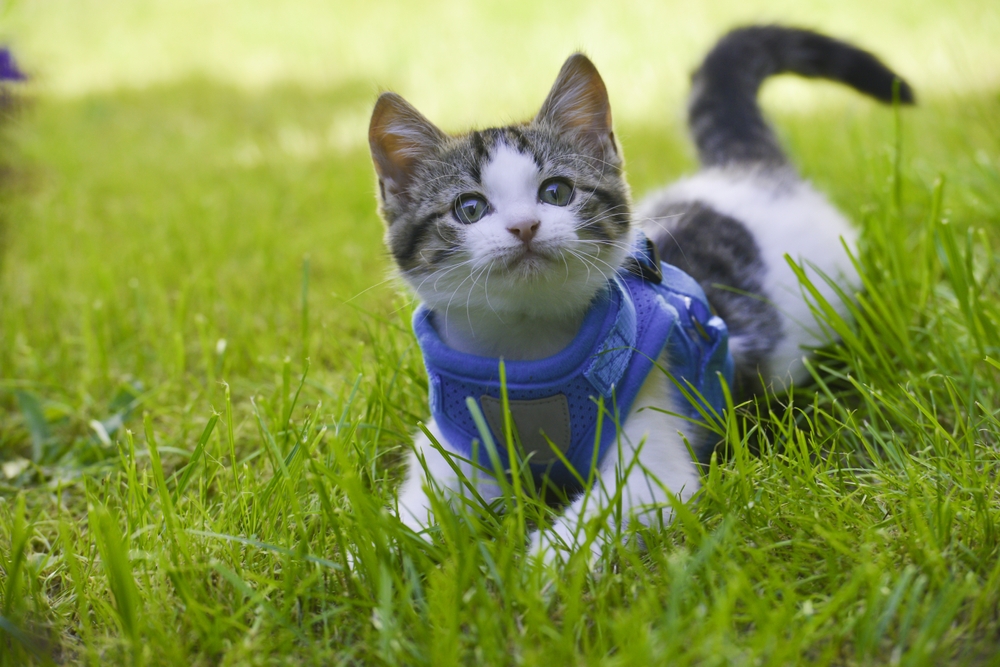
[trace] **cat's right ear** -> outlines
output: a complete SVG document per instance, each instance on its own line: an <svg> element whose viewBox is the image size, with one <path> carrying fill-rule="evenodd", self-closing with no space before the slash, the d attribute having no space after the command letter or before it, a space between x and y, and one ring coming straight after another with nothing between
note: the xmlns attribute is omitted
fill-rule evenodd
<svg viewBox="0 0 1000 667"><path fill-rule="evenodd" d="M431 156L447 137L435 126L400 96L394 93L388 92L379 96L374 108L369 129L370 150L379 181L381 198L388 203L389 198L406 199L416 165L423 159Z"/></svg>

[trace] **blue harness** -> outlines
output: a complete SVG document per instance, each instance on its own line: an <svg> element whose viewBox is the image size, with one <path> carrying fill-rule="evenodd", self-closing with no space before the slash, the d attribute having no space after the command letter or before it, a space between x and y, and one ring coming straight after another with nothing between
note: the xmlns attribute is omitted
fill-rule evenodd
<svg viewBox="0 0 1000 667"><path fill-rule="evenodd" d="M575 339L563 350L548 358L526 361L505 361L506 385L512 420L536 483L546 477L561 487L579 487L578 477L587 480L594 462L600 462L616 439L618 427L662 352L667 349L676 395L683 397L684 415L696 421L703 421L698 407L721 415L726 402L717 372L732 386L734 364L729 352L727 328L720 317L712 315L703 291L689 275L658 259L653 245L643 236L628 263L594 299ZM414 315L413 324L429 376L431 413L446 440L461 455L491 468L485 447L472 445L483 441L466 401L471 396L479 405L492 436L503 469L509 469L502 407L499 359L458 352L444 344L434 326L434 313L422 305ZM600 406L605 410L598 431ZM575 469L576 475L563 463L563 458Z"/></svg>

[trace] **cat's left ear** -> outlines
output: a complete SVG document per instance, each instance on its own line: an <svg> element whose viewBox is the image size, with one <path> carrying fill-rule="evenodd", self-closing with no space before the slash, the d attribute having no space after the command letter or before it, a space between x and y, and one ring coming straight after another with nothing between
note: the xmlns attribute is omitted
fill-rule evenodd
<svg viewBox="0 0 1000 667"><path fill-rule="evenodd" d="M585 55L578 53L569 57L563 66L547 98L535 119L535 123L544 123L561 133L574 137L603 159L619 161L618 151L612 128L611 108L606 87L595 66Z"/></svg>

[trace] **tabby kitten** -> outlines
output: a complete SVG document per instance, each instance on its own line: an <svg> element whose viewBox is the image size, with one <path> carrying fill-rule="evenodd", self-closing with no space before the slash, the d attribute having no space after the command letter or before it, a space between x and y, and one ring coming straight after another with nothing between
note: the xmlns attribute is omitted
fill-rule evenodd
<svg viewBox="0 0 1000 667"><path fill-rule="evenodd" d="M387 226L386 241L401 274L423 303L424 316L443 346L468 359L545 362L568 348L583 331L588 314L607 296L635 252L639 224L666 262L693 276L729 330L729 346L735 366L734 393L738 401L767 386L779 389L804 378L804 349L827 342L784 255L808 266L819 291L844 314L846 309L816 270L835 279L849 294L859 282L842 242L853 248L856 234L844 218L791 167L756 104L757 89L766 77L783 72L834 79L885 102L914 100L909 87L871 54L814 32L770 26L736 29L716 44L694 76L688 116L703 170L644 199L633 214L606 88L594 65L581 53L568 58L536 117L525 124L446 135L394 92L380 95L371 118L369 140L378 180L379 211ZM684 501L699 489L699 468L687 450L690 443L698 459L706 462L715 444L698 426L673 414L690 409L667 373L655 369L647 375L622 422L618 441L597 463L593 493L579 495L551 528L533 534L531 549L549 560L583 545L582 522L609 514L606 503L622 488L622 519L658 528L672 519L670 495ZM419 532L433 521L427 490L429 480L450 495L466 493L448 460L420 433L397 501L400 520ZM501 494L496 480L473 474L469 463L458 463L466 477L478 479L477 493L488 502ZM450 441L435 420L428 429L443 446L466 457L471 443ZM657 362L668 371L676 361L665 348ZM599 556L604 542L595 539L588 547ZM532 425L551 417L535 410ZM515 414L523 442L531 438Z"/></svg>

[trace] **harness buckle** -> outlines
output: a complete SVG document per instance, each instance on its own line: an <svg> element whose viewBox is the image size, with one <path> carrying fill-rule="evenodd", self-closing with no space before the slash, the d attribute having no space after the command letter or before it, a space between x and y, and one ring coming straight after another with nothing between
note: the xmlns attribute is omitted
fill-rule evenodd
<svg viewBox="0 0 1000 667"><path fill-rule="evenodd" d="M642 279L655 284L662 284L663 277L660 259L657 248L652 240L643 234L640 234L635 252L627 258L622 269Z"/></svg>

